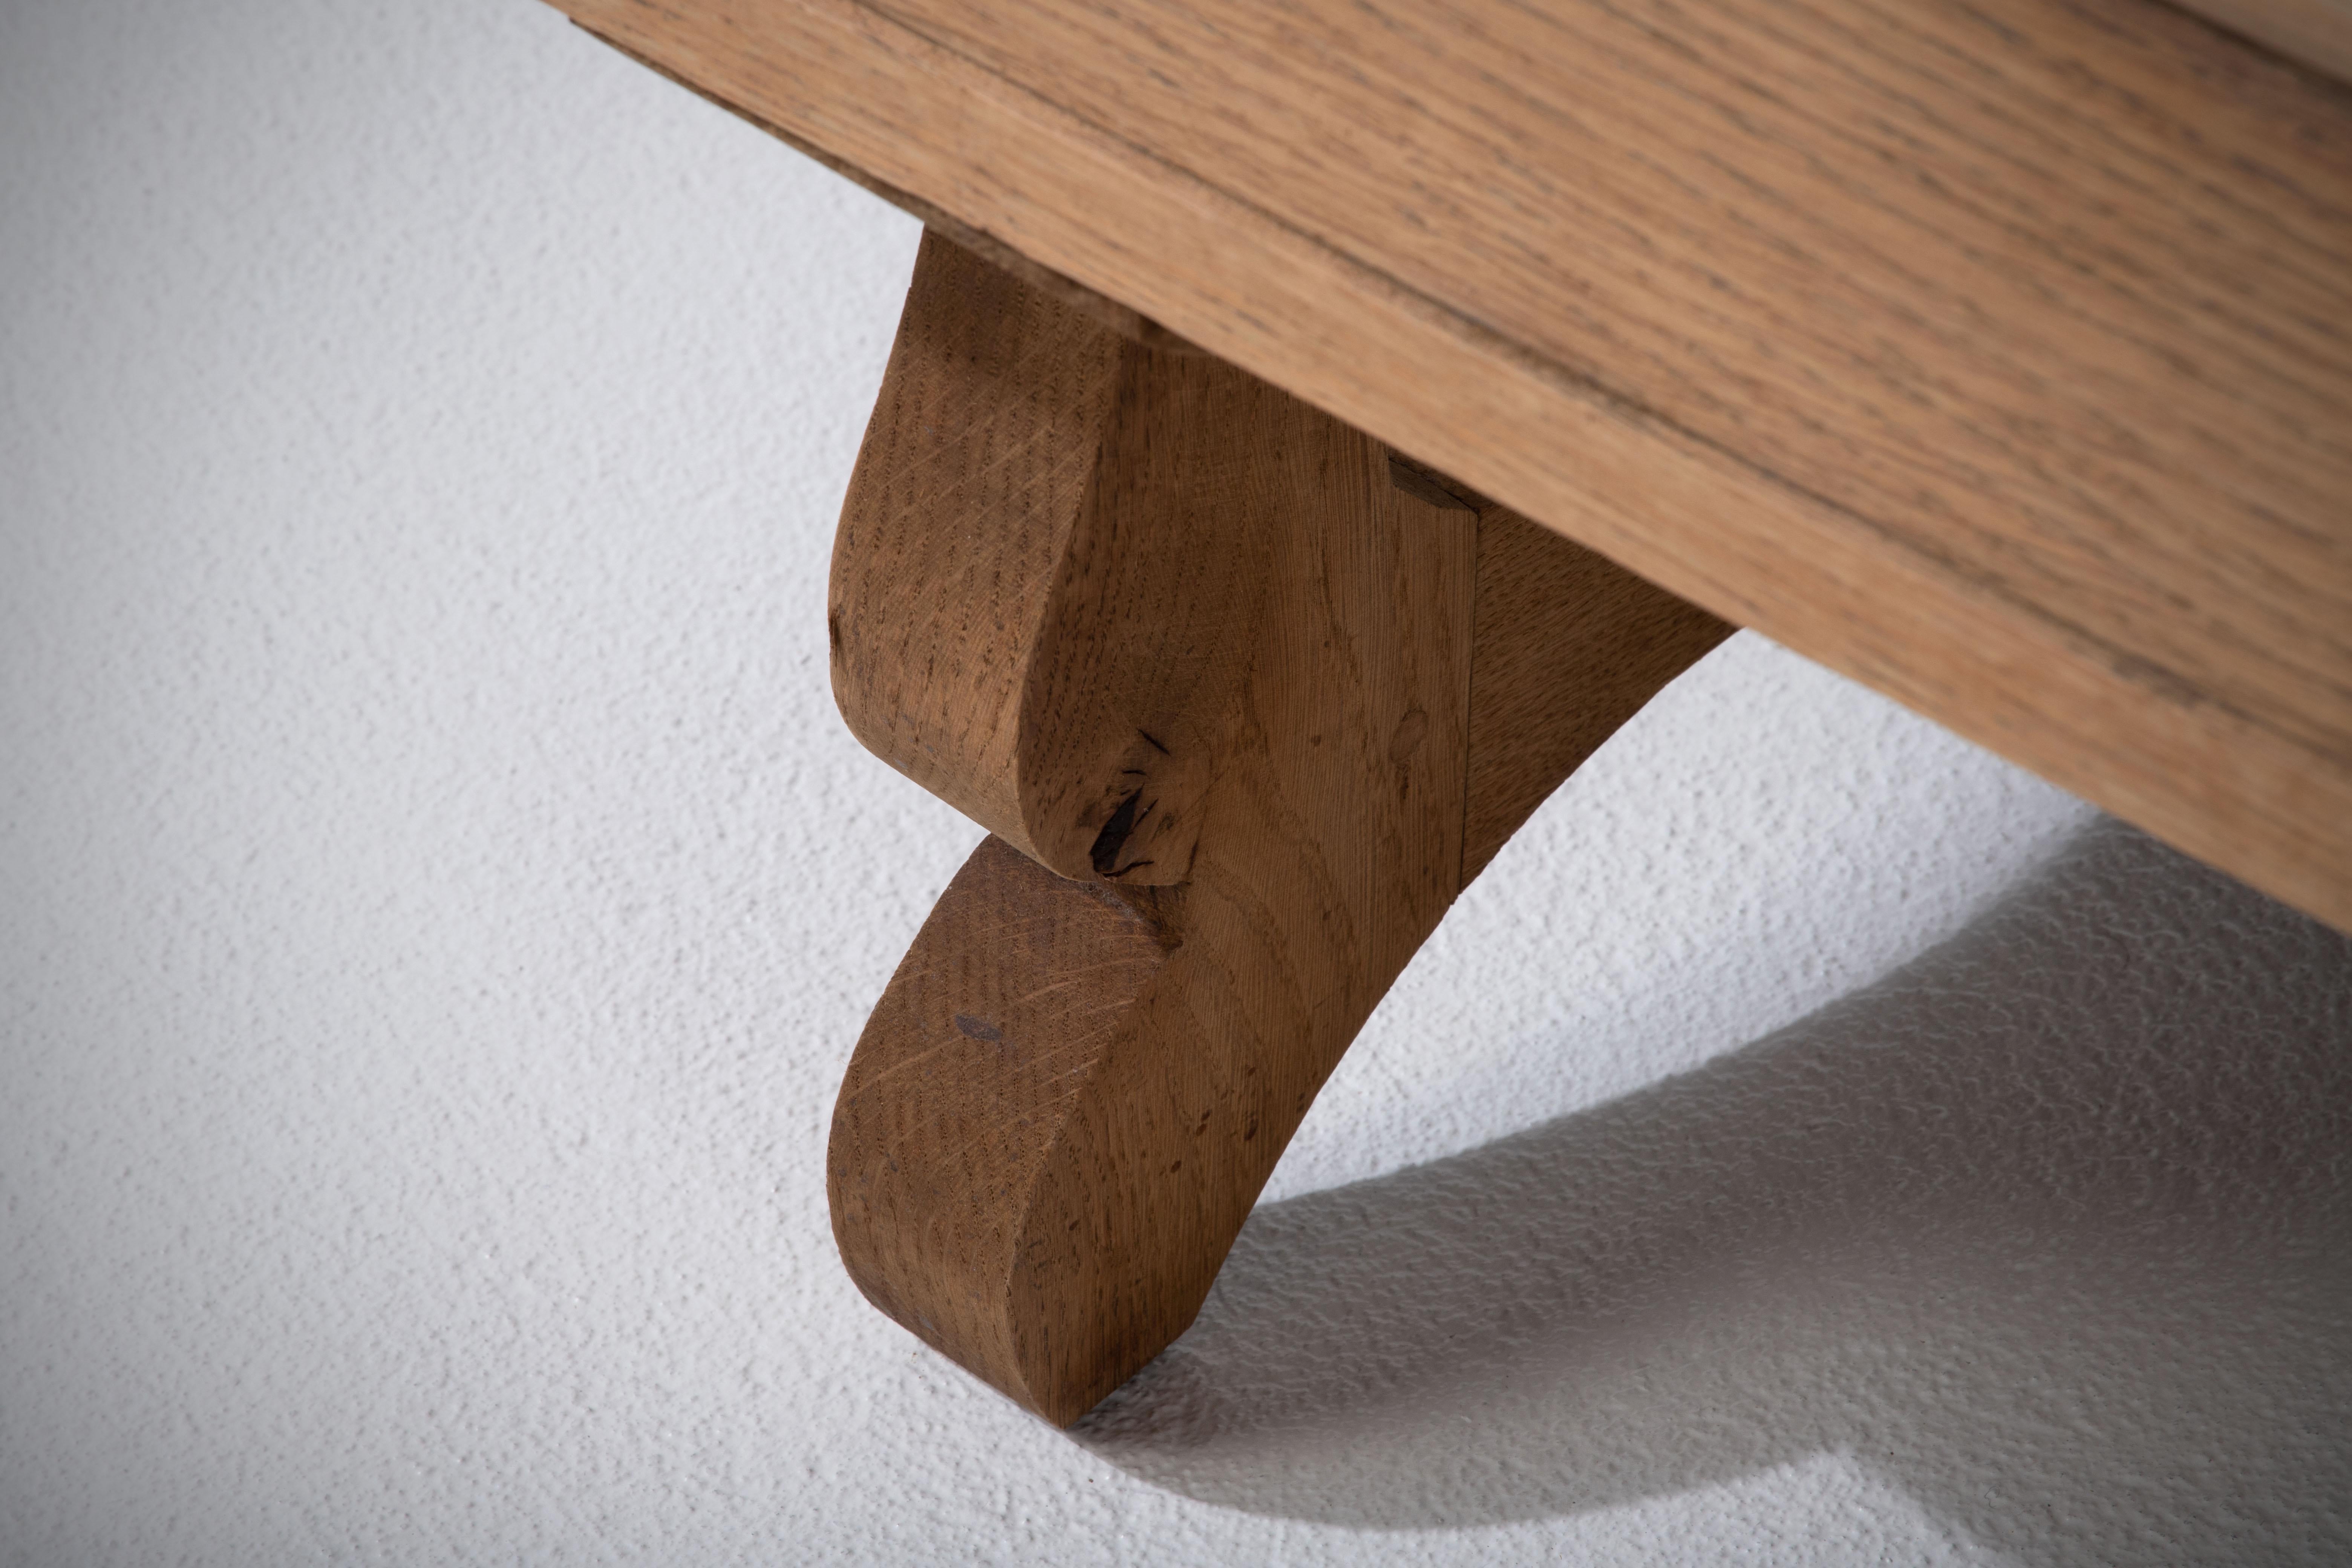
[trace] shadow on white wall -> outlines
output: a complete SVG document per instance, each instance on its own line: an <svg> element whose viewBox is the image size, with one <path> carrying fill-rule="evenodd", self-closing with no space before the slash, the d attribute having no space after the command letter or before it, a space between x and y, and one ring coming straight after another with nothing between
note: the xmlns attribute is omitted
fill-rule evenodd
<svg viewBox="0 0 2352 1568"><path fill-rule="evenodd" d="M2352 1561L2352 943L2113 822L2098 823L1987 916L1888 978L1748 1047L1633 1095L1417 1168L1260 1208L1192 1330L1076 1430L1081 1444L1159 1487L1252 1512L1385 1529L1452 1527L1583 1512L1838 1453L1874 1469L1980 1543L2031 1563Z"/></svg>

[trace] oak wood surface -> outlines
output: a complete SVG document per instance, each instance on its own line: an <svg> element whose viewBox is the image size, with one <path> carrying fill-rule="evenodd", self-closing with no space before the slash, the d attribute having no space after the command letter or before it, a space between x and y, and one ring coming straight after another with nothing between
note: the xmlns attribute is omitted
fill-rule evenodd
<svg viewBox="0 0 2352 1568"><path fill-rule="evenodd" d="M1278 528L1286 489L1264 483L1292 402L1213 357L1149 348L938 236L927 232L879 397L845 502L834 554L828 609L835 695L852 730L869 749L1056 873L1152 885L1181 880L1190 865L1210 733L1245 669L1240 659L1262 597L1258 541Z"/></svg>
<svg viewBox="0 0 2352 1568"><path fill-rule="evenodd" d="M1314 1093L1463 885L1576 763L1729 627L1606 561L1391 454L1376 441L1229 366L1142 345L929 235L837 537L832 605L835 691L854 730L902 771L1015 835L987 838L934 910L866 1025L844 1080L828 1154L828 1192L844 1262L870 1300L929 1342L1050 1420L1074 1420L1184 1329ZM1181 863L1129 854L1169 813L1191 823ZM1112 854L1099 848L1111 813L1122 819Z"/></svg>
<svg viewBox="0 0 2352 1568"><path fill-rule="evenodd" d="M1503 508L1486 504L1480 519L1463 882L1475 878L1553 789L1670 680L1730 634L1731 626Z"/></svg>
<svg viewBox="0 0 2352 1568"><path fill-rule="evenodd" d="M581 22L725 103L1149 318L1692 599L1849 673L2308 910L2352 925L2352 96L2180 13L2135 0L1713 0L1707 4L1422 0L1261 5L1247 0L562 0Z"/></svg>
<svg viewBox="0 0 2352 1568"><path fill-rule="evenodd" d="M999 837L982 847L924 928L861 1037L842 1089L829 1158L836 1235L853 1277L877 1305L977 1373L1054 1421L1071 1421L1182 1330L1290 1131L1370 1008L1451 901L1460 875L1476 518L1394 491L1382 448L1356 431L1268 388L1272 429L1242 479L1270 506L1248 539L1247 575L1266 595L1242 689L1204 740L1214 784L1183 883L1128 890L1133 878L1055 876ZM1034 405L1032 447L1092 468L1120 443L1117 419L1077 430ZM986 644L1047 638L1065 602L1057 595L1025 623L974 617L959 629ZM977 407L1000 380L971 357L908 355L938 378L969 378ZM842 617L854 660L857 628L891 623L908 602L898 595ZM1060 516L1022 510L989 519L1003 530L1063 534ZM981 538L950 491L932 517L946 538ZM917 405L877 407L877 425Z"/></svg>

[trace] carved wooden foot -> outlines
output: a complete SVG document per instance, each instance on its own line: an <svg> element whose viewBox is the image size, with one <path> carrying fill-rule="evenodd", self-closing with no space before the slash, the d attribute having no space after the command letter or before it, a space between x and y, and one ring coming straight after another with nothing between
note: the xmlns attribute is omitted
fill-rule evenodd
<svg viewBox="0 0 2352 1568"><path fill-rule="evenodd" d="M1231 365L998 267L928 235L837 535L829 608L835 693L864 743L989 829L902 961L856 1047L833 1121L827 1181L836 1238L853 1279L882 1310L993 1385L1057 1425L1077 1418L1187 1327L1276 1160L1364 1019L1461 889L1561 779L1670 679L1728 633L1724 623L1435 475Z"/></svg>

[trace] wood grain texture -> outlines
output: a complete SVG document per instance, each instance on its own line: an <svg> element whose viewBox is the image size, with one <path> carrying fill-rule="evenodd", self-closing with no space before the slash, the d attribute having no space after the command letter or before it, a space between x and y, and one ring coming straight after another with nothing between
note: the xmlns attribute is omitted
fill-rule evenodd
<svg viewBox="0 0 2352 1568"><path fill-rule="evenodd" d="M1523 518L1488 502L1480 514L1464 875L1465 886L1567 776L1678 674L1731 634L1729 625Z"/></svg>
<svg viewBox="0 0 2352 1568"><path fill-rule="evenodd" d="M828 607L834 692L850 728L869 749L1060 875L1155 885L1181 880L1189 868L1214 726L1245 669L1240 658L1263 598L1262 561L1286 492L1263 481L1305 414L1264 384L1211 357L1151 347L929 232L837 531Z"/></svg>
<svg viewBox="0 0 2352 1568"><path fill-rule="evenodd" d="M1164 763L1198 780L1185 874L1148 879L1089 855L1066 878L1001 836L977 849L920 931L861 1036L835 1107L827 1184L843 1258L869 1300L940 1350L1050 1420L1074 1420L1185 1328L1300 1117L1381 996L1492 850L1605 734L1729 628L1592 554L1394 458L1379 443L1239 372L1139 346L935 237L927 239L835 548L836 690L862 736L929 786L1055 839L1005 803L1005 778L1067 805L1043 779L1096 777L1142 712L1170 712ZM1034 726L1007 716L1019 701L1088 719L1103 742L1036 752L1009 773ZM1229 506L1234 523L1201 524L1199 504Z"/></svg>
<svg viewBox="0 0 2352 1568"><path fill-rule="evenodd" d="M828 1169L837 1238L854 1279L884 1310L1005 1393L1057 1423L1078 1416L1188 1324L1282 1146L1370 1010L1453 899L1461 861L1475 519L1396 494L1377 444L1294 401L1292 435L1257 479L1287 498L1252 551L1271 602L1257 625L1246 686L1227 708L1189 879L1160 889L1056 878L995 837L982 847L919 937L857 1045L836 1111Z"/></svg>
<svg viewBox="0 0 2352 1568"><path fill-rule="evenodd" d="M896 187L1717 613L1843 670L2305 909L2352 926L2352 97L2178 12L2130 0L1642 4L1413 0L1259 6L1245 0L562 0L581 22L731 106Z"/></svg>

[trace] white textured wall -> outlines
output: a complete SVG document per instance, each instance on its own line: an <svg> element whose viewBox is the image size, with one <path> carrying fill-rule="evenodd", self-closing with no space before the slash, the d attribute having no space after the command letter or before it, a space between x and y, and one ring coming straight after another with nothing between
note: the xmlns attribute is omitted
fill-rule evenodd
<svg viewBox="0 0 2352 1568"><path fill-rule="evenodd" d="M855 748L830 709L820 621L828 536L913 253L913 225L528 5L81 4L0 7L0 1563L548 1563L2327 1562L2352 1550L2352 960L2346 944L1758 638L1727 644L1591 763L1463 900L1318 1104L1195 1331L1074 1436L1027 1419L863 1306L832 1255L819 1162L832 1094L866 1008L976 831Z"/></svg>

